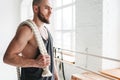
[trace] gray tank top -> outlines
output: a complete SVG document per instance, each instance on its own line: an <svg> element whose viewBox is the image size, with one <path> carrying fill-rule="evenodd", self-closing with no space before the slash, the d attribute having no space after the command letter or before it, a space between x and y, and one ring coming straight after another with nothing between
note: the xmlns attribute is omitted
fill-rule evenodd
<svg viewBox="0 0 120 80"><path fill-rule="evenodd" d="M28 67L26 68L21 68L21 80L54 80L54 75L50 76L52 77L42 77L41 75L43 71L43 69L41 68ZM53 40L51 35L49 31L47 29L48 35L48 40L44 40L43 38L44 43L46 47L46 49L49 55L50 55L51 63L49 67L50 70L52 74L54 74L54 61L53 48ZM36 54L36 55L34 59L35 59L39 56L37 55L40 55L40 52L38 48Z"/></svg>

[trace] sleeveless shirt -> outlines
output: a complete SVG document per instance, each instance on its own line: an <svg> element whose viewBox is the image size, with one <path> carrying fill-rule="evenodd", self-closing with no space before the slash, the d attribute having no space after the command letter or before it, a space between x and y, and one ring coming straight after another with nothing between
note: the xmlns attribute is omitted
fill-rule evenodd
<svg viewBox="0 0 120 80"><path fill-rule="evenodd" d="M53 48L53 42L52 37L49 31L47 29L48 35L48 39L46 40L42 38L43 40L47 51L50 56L51 63L50 64L49 69L52 74L53 74L51 77L42 77L41 75L43 71L43 69L41 68L29 67L25 68L21 68L21 80L54 80L54 62ZM37 47L36 55L34 59L36 59L38 56L39 54L40 56L40 52L38 48Z"/></svg>

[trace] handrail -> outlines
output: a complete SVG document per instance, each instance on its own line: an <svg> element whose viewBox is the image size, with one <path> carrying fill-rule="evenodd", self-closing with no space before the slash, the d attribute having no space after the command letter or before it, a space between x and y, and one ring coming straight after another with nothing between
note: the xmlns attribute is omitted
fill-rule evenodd
<svg viewBox="0 0 120 80"><path fill-rule="evenodd" d="M72 52L79 53L85 55L93 56L96 57L105 59L114 61L119 62L120 62L120 60L112 58L101 56L93 54L92 54L81 52L69 50L60 48L56 48L59 50L63 50Z"/></svg>
<svg viewBox="0 0 120 80"><path fill-rule="evenodd" d="M99 55L89 54L89 53L84 53L84 52L71 51L73 50L61 49L61 48L55 48L56 49L56 53L59 53L63 55L68 55L68 56L71 56L74 57L76 55L72 54L72 55L69 55L69 52L79 53L84 55L94 56L94 57L102 58L102 59L112 60L112 61L117 61L117 62L120 62L120 60L117 59L114 59L114 58L104 57L104 56L98 56ZM97 72L91 70L93 70L88 69L81 66L75 65L75 63L74 62L67 61L59 58L55 58L56 61L58 61L69 64L79 69L81 69L92 73L94 73L96 74L104 77L110 79L110 80L116 80L117 79L100 73L99 71ZM68 52L67 51L68 51ZM67 53L66 52L67 52Z"/></svg>
<svg viewBox="0 0 120 80"><path fill-rule="evenodd" d="M97 72L91 71L93 70L86 69L86 68L75 65L75 63L73 62L68 61L59 59L60 58L55 58L56 61L58 61L69 64L76 67L76 68L80 69L93 73L101 76L107 78L111 80L117 80L112 78L112 77L104 75L105 74L101 74Z"/></svg>
<svg viewBox="0 0 120 80"><path fill-rule="evenodd" d="M63 54L71 57L75 57L75 55L73 54L68 53L68 52L63 51L59 53L58 51L59 54Z"/></svg>
<svg viewBox="0 0 120 80"><path fill-rule="evenodd" d="M59 62L67 63L72 65L76 63L75 62L71 62L66 60L62 60L58 58L53 58L57 61L61 61Z"/></svg>

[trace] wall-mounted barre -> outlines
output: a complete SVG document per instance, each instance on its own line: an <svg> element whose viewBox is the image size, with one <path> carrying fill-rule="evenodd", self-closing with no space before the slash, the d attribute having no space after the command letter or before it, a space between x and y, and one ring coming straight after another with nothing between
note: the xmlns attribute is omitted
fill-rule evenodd
<svg viewBox="0 0 120 80"><path fill-rule="evenodd" d="M115 78L104 74L101 74L99 70L98 72L90 70L81 66L76 65L75 62L72 62L61 59L55 57L55 60L61 62L65 63L70 64L70 65L82 70L89 72L91 73L89 74L95 74L105 78L107 78L107 80L119 80ZM120 60L110 58L96 55L85 53L74 51L64 49L58 48L54 48L57 49L56 52L56 53L59 52L57 53L69 56L74 57L74 55L69 55L69 51L70 52L79 53L84 55L88 55L100 58L111 60L115 61L120 62ZM90 75L85 74L88 76ZM68 51L68 52L64 52L67 51Z"/></svg>
<svg viewBox="0 0 120 80"><path fill-rule="evenodd" d="M69 50L66 49L56 48L57 49L60 51L62 51L62 50L71 52L78 53L85 55L93 56L96 57L104 59L110 60L118 62L120 62L120 60L112 58L101 56L97 56L99 55L92 54L81 52Z"/></svg>
<svg viewBox="0 0 120 80"><path fill-rule="evenodd" d="M103 74L98 73L91 70L87 69L86 68L75 65L73 64L75 63L63 60L56 58L55 59L55 60L61 62L69 64L76 67L76 68L84 70L90 72L94 74L96 74L108 79L113 80L117 80L112 78L113 77L107 76Z"/></svg>

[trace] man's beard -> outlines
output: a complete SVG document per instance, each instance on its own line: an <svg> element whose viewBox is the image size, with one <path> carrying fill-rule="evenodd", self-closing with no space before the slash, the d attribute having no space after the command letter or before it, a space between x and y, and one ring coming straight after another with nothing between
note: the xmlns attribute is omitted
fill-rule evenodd
<svg viewBox="0 0 120 80"><path fill-rule="evenodd" d="M45 23L48 24L50 23L49 20L48 21L42 13L41 14L40 7L38 7L38 15L37 13L39 20L40 20Z"/></svg>

